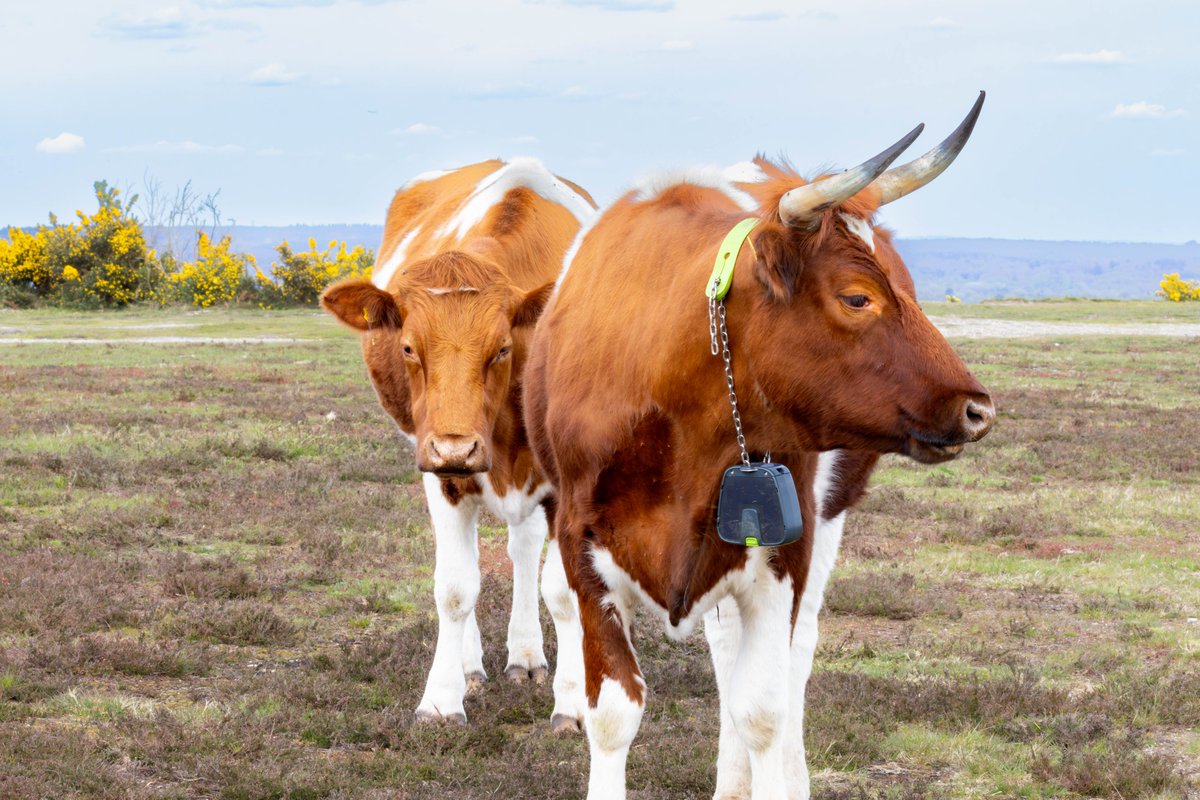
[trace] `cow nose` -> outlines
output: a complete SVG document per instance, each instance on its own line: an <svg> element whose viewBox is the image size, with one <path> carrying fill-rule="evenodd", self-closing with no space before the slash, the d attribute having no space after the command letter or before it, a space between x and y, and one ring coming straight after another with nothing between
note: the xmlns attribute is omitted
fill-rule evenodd
<svg viewBox="0 0 1200 800"><path fill-rule="evenodd" d="M442 472L474 472L487 470L487 465L483 463L484 448L479 436L442 435L444 436L430 436L427 445L427 459L429 471Z"/></svg>
<svg viewBox="0 0 1200 800"><path fill-rule="evenodd" d="M986 435L991 428L994 420L995 414L993 403L989 398L967 400L963 407L962 426L963 431L971 441L975 441Z"/></svg>

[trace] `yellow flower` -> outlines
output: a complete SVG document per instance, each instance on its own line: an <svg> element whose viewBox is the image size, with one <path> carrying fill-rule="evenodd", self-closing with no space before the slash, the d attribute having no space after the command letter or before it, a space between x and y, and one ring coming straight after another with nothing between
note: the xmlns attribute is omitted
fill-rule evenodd
<svg viewBox="0 0 1200 800"><path fill-rule="evenodd" d="M62 272L63 279L67 281L78 281L80 278L80 274L73 266L67 265Z"/></svg>

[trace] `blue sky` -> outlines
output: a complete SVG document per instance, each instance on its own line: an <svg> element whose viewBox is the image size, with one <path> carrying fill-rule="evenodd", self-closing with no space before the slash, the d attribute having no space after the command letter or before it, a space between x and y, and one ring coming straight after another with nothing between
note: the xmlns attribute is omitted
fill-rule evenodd
<svg viewBox="0 0 1200 800"><path fill-rule="evenodd" d="M0 75L5 76L0 141L0 223L29 224L89 207L93 179L134 187L149 173L170 188L190 179L201 193L219 190L223 215L243 224L381 222L390 194L414 174L498 156L535 155L606 202L647 170L697 163L726 164L764 153L785 154L804 172L852 165L882 149L922 120L928 129L913 148L914 156L952 130L982 87L990 94L973 141L951 170L921 192L885 208L881 219L904 236L964 236L1173 242L1200 239L1200 46L1200 4L1192 0L1109 2L893 0L820 2L673 0L497 0L469 3L422 0L173 0L167 3L46 0L11 4L0 18Z"/></svg>

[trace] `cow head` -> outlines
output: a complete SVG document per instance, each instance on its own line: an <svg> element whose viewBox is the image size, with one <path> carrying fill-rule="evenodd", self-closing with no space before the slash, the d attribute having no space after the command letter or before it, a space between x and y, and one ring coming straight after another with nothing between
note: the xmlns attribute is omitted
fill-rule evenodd
<svg viewBox="0 0 1200 800"><path fill-rule="evenodd" d="M886 233L870 223L877 208L929 182L948 166L969 137L983 101L982 93L971 113L950 138L921 158L887 172L883 171L920 132L920 127L879 156L852 170L798 186L797 176L760 160L770 179L757 187L766 220L752 236L756 254L755 274L760 288L747 335L756 343L750 353L754 376L764 396L794 419L805 420L818 446L901 452L926 464L951 459L990 430L994 416L991 398L917 304L911 276Z"/></svg>
<svg viewBox="0 0 1200 800"><path fill-rule="evenodd" d="M482 472L491 469L495 427L510 397L534 324L553 289L552 283L525 293L510 285L486 254L486 244L473 252L451 251L409 266L392 284L392 293L356 278L332 285L322 294L322 306L347 325L361 332L364 358L382 404L404 431L415 436L417 465L423 471L447 475Z"/></svg>

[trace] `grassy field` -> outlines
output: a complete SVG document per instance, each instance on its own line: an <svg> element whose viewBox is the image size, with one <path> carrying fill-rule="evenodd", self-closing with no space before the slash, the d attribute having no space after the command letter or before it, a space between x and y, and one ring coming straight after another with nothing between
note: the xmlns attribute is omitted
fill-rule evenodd
<svg viewBox="0 0 1200 800"><path fill-rule="evenodd" d="M467 704L468 728L415 726L412 719L433 644L432 543L411 453L375 402L353 337L316 312L164 311L83 314L0 311L0 338L105 338L110 343L0 345L0 797L7 798L580 798L588 759L584 741L549 734L550 688L493 680ZM994 393L1000 416L992 434L958 461L930 469L888 458L868 499L850 516L842 559L830 588L808 708L808 741L816 798L1188 797L1200 789L1200 340L1058 338L962 342L960 351ZM676 646L647 626L638 638L650 701L630 762L631 797L646 800L711 797L717 736L715 690L702 637ZM936 305L934 314L1109 322L1198 320L1192 309L1158 303ZM509 579L503 529L490 520L481 529L485 578L480 617L491 675L501 674ZM161 336L277 338L255 344L142 344L119 340Z"/></svg>

